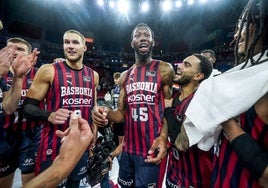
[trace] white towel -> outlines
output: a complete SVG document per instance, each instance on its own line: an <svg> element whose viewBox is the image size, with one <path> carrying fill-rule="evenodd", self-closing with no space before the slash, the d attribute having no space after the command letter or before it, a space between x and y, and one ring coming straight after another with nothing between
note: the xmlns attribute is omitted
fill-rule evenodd
<svg viewBox="0 0 268 188"><path fill-rule="evenodd" d="M210 78L202 82L195 94L195 95L188 107L186 113L186 119L184 122L186 132L189 139L189 145L191 146L197 144L200 149L207 151L215 144L221 131L220 123L238 115L245 111L255 104L262 96L268 92L268 62L267 55L261 59L267 59L266 61L258 65L248 67L241 70L240 68L243 64L239 65L228 71L218 76ZM259 54L254 57L255 60L257 58L261 55Z"/></svg>

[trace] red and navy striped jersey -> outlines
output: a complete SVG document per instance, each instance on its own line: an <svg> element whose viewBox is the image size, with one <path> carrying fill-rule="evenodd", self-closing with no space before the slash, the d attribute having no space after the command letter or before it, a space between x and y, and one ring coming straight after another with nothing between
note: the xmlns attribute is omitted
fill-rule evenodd
<svg viewBox="0 0 268 188"><path fill-rule="evenodd" d="M166 179L166 185L169 187L194 187L205 188L209 187L211 179L212 167L213 158L213 154L212 150L210 151L202 151L195 145L186 151L178 151L174 145L170 144L172 146L168 150L169 159L168 163ZM178 101L178 94L180 94L179 90L174 96L175 98L173 103L176 103L175 107L176 109L174 114L177 118L178 124L181 124L184 118L186 110L191 100L194 95L194 92L182 101Z"/></svg>
<svg viewBox="0 0 268 188"><path fill-rule="evenodd" d="M3 98L3 93L7 91L8 89L8 88L4 79L2 78L0 78L0 132L1 130L0 135L0 139L4 138L3 137L3 128L4 118L4 114L2 106Z"/></svg>
<svg viewBox="0 0 268 188"><path fill-rule="evenodd" d="M246 187L251 188L258 188L260 187L257 182L250 173L239 160L235 152L231 147L229 142L222 133L221 137L219 149L219 154L214 157L213 169L212 180L212 187L217 188L226 188L224 187L233 188L242 188ZM240 124L244 131L251 135L254 140L256 140L265 151L268 152L268 128L267 130L268 125L263 122L257 115L254 107L252 107L240 116Z"/></svg>
<svg viewBox="0 0 268 188"><path fill-rule="evenodd" d="M33 67L24 77L22 85L21 96L20 100L19 101L18 106L16 110L13 114L9 115L6 115L5 118L4 128L6 129L10 128L14 131L19 130L17 131L23 130L30 129L34 127L35 126L40 126L41 122L36 121L36 122L31 121L24 118L23 117L22 108L23 102L26 97L27 92L31 85L35 75L38 69L35 67ZM10 88L12 84L13 78L13 74L10 70L7 75L4 76L4 78L6 82L8 87ZM43 107L43 103L41 103L40 106L41 109Z"/></svg>
<svg viewBox="0 0 268 188"><path fill-rule="evenodd" d="M129 69L127 73L127 77L124 84L124 88L126 92L126 112L125 119L125 136L124 151L125 151L131 154L141 155L145 157L147 156L147 153L154 139L158 137L160 133L162 127L162 123L164 108L164 96L162 88L162 80L158 68L161 61L154 60L145 66L141 66L139 67L135 66Z"/></svg>
<svg viewBox="0 0 268 188"><path fill-rule="evenodd" d="M81 110L81 116L88 121L91 126L91 111L93 107L95 102L95 98L94 73L92 69L84 65L81 70L74 70L69 67L65 62L60 62L52 64L54 68L54 79L52 84L50 87L46 96L47 110L53 112L57 111L59 108L63 108L71 110ZM59 151L61 139L55 135L55 131L59 129L63 131L69 127L69 121L67 121L63 124L55 125L49 122L46 122L43 127L41 134L41 143L38 155L38 160L44 161L48 161L53 160L57 155Z"/></svg>

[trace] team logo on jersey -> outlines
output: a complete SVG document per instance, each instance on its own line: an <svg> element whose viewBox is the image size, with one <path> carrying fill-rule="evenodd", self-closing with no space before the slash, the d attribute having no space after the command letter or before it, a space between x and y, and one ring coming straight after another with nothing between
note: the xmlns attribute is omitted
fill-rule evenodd
<svg viewBox="0 0 268 188"><path fill-rule="evenodd" d="M156 188L156 183L150 183L150 185L149 183L147 187L150 188Z"/></svg>
<svg viewBox="0 0 268 188"><path fill-rule="evenodd" d="M82 167L81 167L78 174L81 175L81 174L85 174L87 172L87 168L88 167L84 166Z"/></svg>
<svg viewBox="0 0 268 188"><path fill-rule="evenodd" d="M11 167L8 165L6 166L5 166L1 168L0 167L0 172L5 172Z"/></svg>
<svg viewBox="0 0 268 188"><path fill-rule="evenodd" d="M6 80L7 83L10 84L12 83L13 79L13 77L8 77Z"/></svg>
<svg viewBox="0 0 268 188"><path fill-rule="evenodd" d="M71 86L73 85L72 82L72 81L67 80L66 83L67 81L68 85L72 85Z"/></svg>
<svg viewBox="0 0 268 188"><path fill-rule="evenodd" d="M46 150L46 154L48 155L51 155L53 151L51 150L53 149L50 149Z"/></svg>
<svg viewBox="0 0 268 188"><path fill-rule="evenodd" d="M147 70L146 72L146 76L151 77L155 77L156 76L156 72L154 71Z"/></svg>
<svg viewBox="0 0 268 188"><path fill-rule="evenodd" d="M24 161L24 165L27 166L33 165L34 164L34 160L31 158L26 158Z"/></svg>
<svg viewBox="0 0 268 188"><path fill-rule="evenodd" d="M33 79L27 79L27 85L31 85L33 81Z"/></svg>
<svg viewBox="0 0 268 188"><path fill-rule="evenodd" d="M91 78L88 76L83 76L83 81L86 82L91 82Z"/></svg>
<svg viewBox="0 0 268 188"><path fill-rule="evenodd" d="M66 72L68 73L66 73L66 78L72 78L72 77L71 73Z"/></svg>

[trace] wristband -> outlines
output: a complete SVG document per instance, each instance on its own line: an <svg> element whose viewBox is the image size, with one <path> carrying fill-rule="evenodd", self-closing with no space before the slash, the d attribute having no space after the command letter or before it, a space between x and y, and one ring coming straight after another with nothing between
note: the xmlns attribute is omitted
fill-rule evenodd
<svg viewBox="0 0 268 188"><path fill-rule="evenodd" d="M166 108L165 109L164 114L167 121L169 133L170 135L171 141L174 143L177 137L180 132L181 125L177 120L176 116L174 114L174 109L170 107Z"/></svg>
<svg viewBox="0 0 268 188"><path fill-rule="evenodd" d="M35 120L40 121L38 120L43 120L47 121L49 116L52 112L47 111L39 108L40 103L41 102L36 99L26 97L23 104L23 113L25 118L28 119Z"/></svg>

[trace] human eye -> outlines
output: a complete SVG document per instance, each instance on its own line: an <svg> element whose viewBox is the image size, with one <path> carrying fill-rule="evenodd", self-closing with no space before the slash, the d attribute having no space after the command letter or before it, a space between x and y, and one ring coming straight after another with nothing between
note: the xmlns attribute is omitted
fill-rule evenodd
<svg viewBox="0 0 268 188"><path fill-rule="evenodd" d="M80 42L76 40L75 41L74 39L73 44L80 44Z"/></svg>
<svg viewBox="0 0 268 188"><path fill-rule="evenodd" d="M70 44L70 41L68 40L64 40L64 44Z"/></svg>
<svg viewBox="0 0 268 188"><path fill-rule="evenodd" d="M139 33L137 33L133 36L136 38L140 37L141 34Z"/></svg>
<svg viewBox="0 0 268 188"><path fill-rule="evenodd" d="M17 50L23 52L25 52L25 49L23 48L18 47Z"/></svg>
<svg viewBox="0 0 268 188"><path fill-rule="evenodd" d="M148 38L150 37L150 34L149 33L145 33L145 37Z"/></svg>

